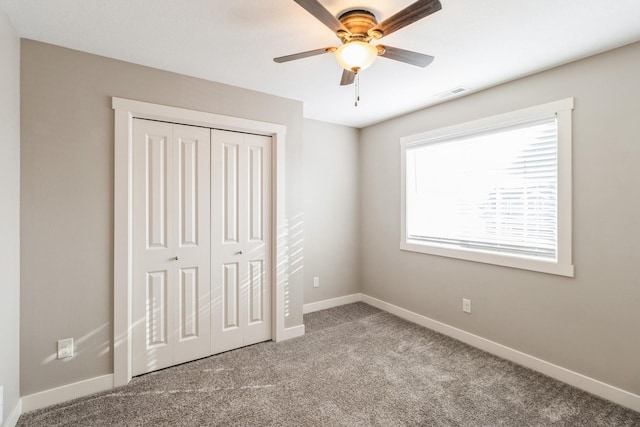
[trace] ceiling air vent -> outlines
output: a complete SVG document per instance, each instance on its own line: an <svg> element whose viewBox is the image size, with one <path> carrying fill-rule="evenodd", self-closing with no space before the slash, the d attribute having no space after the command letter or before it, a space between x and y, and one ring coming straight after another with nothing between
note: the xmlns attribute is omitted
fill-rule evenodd
<svg viewBox="0 0 640 427"><path fill-rule="evenodd" d="M468 89L464 87L460 86L435 95L437 97L442 99L458 95L467 91L468 91Z"/></svg>

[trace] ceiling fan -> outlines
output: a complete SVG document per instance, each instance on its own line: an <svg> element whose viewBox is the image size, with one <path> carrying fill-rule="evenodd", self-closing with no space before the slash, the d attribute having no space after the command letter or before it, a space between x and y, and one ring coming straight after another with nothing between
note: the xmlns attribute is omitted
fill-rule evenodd
<svg viewBox="0 0 640 427"><path fill-rule="evenodd" d="M442 7L439 0L419 0L380 23L378 23L374 14L366 9L357 9L346 11L336 18L316 0L293 0L334 32L343 44L338 47L327 47L285 56L274 58L274 62L281 63L326 53L335 53L337 60L344 69L340 85L349 85L353 83L357 74L371 65L378 55L390 59L421 67L425 67L433 61L433 56L384 45L371 45L371 41L380 39L438 11Z"/></svg>

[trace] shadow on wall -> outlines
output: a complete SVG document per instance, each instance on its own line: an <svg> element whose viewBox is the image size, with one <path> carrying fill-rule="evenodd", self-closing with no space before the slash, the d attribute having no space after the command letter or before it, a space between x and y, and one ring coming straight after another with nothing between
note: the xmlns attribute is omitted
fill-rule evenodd
<svg viewBox="0 0 640 427"><path fill-rule="evenodd" d="M282 260L280 264L276 266L277 270L276 284L284 290L284 313L286 319L290 314L290 288L289 277L295 274L303 272L303 236L304 232L303 221L303 213L299 213L290 219L285 219L280 230L278 230L277 237L277 250L278 257L282 256Z"/></svg>

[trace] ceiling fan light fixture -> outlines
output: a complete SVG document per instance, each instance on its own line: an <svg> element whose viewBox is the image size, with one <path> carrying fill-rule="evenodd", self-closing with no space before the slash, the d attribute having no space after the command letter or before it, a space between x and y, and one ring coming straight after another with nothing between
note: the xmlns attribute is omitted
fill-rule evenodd
<svg viewBox="0 0 640 427"><path fill-rule="evenodd" d="M367 42L359 41L351 41L344 44L336 50L335 55L338 62L344 69L355 72L365 69L372 65L378 55L378 49L373 45Z"/></svg>

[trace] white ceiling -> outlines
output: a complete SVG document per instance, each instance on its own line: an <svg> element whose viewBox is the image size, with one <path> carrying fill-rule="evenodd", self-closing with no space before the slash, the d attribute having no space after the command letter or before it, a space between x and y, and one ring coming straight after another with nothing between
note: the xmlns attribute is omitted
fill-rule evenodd
<svg viewBox="0 0 640 427"><path fill-rule="evenodd" d="M305 117L350 126L361 127L444 101L437 95L459 86L468 87L469 93L574 60L640 40L640 0L441 0L442 10L383 39L384 44L436 56L435 61L425 69L381 58L361 74L361 103L354 108L354 86L339 87L341 69L330 53L283 64L275 64L271 58L318 48L337 45L339 41L332 32L292 0L0 0L0 6L7 12L20 37L36 40L135 63L303 101ZM344 10L360 7L373 11L380 22L415 0L319 0L329 11L337 15Z"/></svg>

